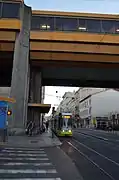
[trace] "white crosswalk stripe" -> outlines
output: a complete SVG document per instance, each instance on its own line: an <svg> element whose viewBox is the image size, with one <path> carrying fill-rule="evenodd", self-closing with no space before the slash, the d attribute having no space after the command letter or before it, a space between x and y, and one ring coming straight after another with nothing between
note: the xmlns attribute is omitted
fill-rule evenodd
<svg viewBox="0 0 119 180"><path fill-rule="evenodd" d="M24 178L20 179L22 178L18 178L13 180L61 180L61 178ZM7 180L12 180L10 179L4 179ZM2 178L2 180L3 180L3 179Z"/></svg>
<svg viewBox="0 0 119 180"><path fill-rule="evenodd" d="M53 165L50 161L44 149L38 149L40 150L17 148L19 149L13 148L5 148L0 151L0 180L13 180L11 179L18 180L61 180L61 179L58 175L57 171Z"/></svg>
<svg viewBox="0 0 119 180"><path fill-rule="evenodd" d="M1 150L1 152L12 153L16 153L16 151L14 150L10 150L5 149ZM32 155L33 154L41 154L46 152L43 151L32 151ZM31 153L31 151L25 151L27 152L18 150L17 153L22 153L26 154Z"/></svg>
<svg viewBox="0 0 119 180"><path fill-rule="evenodd" d="M47 157L47 155L45 154L23 154L19 153L21 154L17 154L17 156L23 157L26 156L24 157L28 156L31 157L37 157L35 156L40 157ZM12 153L7 154L10 156L16 156L16 154ZM6 155L6 153L1 153L0 155L2 156Z"/></svg>

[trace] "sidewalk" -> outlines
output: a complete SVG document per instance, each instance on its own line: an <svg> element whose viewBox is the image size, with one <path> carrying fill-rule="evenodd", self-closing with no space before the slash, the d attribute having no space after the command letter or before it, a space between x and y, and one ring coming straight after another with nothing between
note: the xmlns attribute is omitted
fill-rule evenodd
<svg viewBox="0 0 119 180"><path fill-rule="evenodd" d="M21 136L9 136L8 138L8 142L7 142L3 144L0 143L0 146L17 147L22 147L23 149L23 147L27 148L25 147L31 148L35 148L48 147L57 146L61 145L61 143L57 137L55 135L53 139L52 136L51 131L47 132L46 132L37 136L28 137L27 135Z"/></svg>
<svg viewBox="0 0 119 180"><path fill-rule="evenodd" d="M52 136L51 131L44 133L41 135L35 137L19 136L10 136L7 143L4 144L0 149L0 180L7 179L12 179L19 180L26 179L33 180L31 179L48 180L83 180L81 176L76 167L72 161L60 148L61 143L57 137L52 138Z"/></svg>

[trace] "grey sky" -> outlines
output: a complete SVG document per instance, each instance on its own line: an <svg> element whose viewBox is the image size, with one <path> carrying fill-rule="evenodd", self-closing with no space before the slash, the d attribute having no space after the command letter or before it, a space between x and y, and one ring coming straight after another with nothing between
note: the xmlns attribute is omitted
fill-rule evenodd
<svg viewBox="0 0 119 180"><path fill-rule="evenodd" d="M106 13L113 13L118 14L119 12L119 0L42 0L44 1L36 0L25 0L25 3L28 5L32 6L33 9L52 10L69 11L85 12L89 12Z"/></svg>
<svg viewBox="0 0 119 180"><path fill-rule="evenodd" d="M48 10L63 11L86 12L103 13L114 14L118 14L119 12L119 0L42 0L44 1L36 0L25 0L25 3L30 6L33 8L31 9L42 10ZM61 100L61 98L55 96L62 96L65 92L66 91L73 91L74 89L76 90L77 88L70 88L64 87L66 88L60 87L46 87L46 90L45 103L52 103L52 106L57 105ZM56 92L56 91L58 91L57 95Z"/></svg>

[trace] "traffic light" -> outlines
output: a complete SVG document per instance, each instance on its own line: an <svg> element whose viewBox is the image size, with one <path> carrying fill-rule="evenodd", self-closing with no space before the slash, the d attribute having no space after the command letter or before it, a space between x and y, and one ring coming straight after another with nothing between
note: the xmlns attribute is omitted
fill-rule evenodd
<svg viewBox="0 0 119 180"><path fill-rule="evenodd" d="M12 113L12 111L10 110L9 111L8 109L7 114L9 117Z"/></svg>

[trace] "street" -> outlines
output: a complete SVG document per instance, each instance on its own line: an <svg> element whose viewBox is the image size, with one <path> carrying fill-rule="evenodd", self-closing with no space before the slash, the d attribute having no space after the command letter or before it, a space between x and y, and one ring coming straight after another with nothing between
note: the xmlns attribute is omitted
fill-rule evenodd
<svg viewBox="0 0 119 180"><path fill-rule="evenodd" d="M5 147L0 149L0 180L6 179L4 180L13 179L23 179L56 180L99 180L119 180L119 135L112 133L91 129L86 129L80 128L73 131L73 138L69 137L65 138L65 137L60 138L62 143L61 145L41 147L41 148L37 147L36 149L37 142L34 149L30 146L22 148L23 147ZM49 141L48 137L44 134L43 138L47 137L47 141Z"/></svg>
<svg viewBox="0 0 119 180"><path fill-rule="evenodd" d="M84 129L78 129L74 131L72 140L71 138L67 138L61 139L63 143L61 147L70 157L73 161L77 167L84 180L95 180L93 179L100 180L118 180L119 178L119 136L113 133L110 133L96 130Z"/></svg>

